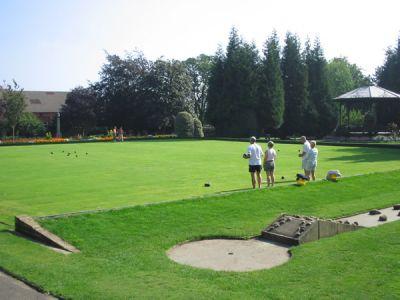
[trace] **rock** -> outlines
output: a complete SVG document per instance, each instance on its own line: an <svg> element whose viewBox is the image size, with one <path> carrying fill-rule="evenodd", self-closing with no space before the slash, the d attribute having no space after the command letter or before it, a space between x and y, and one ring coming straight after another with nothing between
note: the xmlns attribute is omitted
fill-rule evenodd
<svg viewBox="0 0 400 300"><path fill-rule="evenodd" d="M397 204L393 206L393 209L396 210L400 210L400 204Z"/></svg>
<svg viewBox="0 0 400 300"><path fill-rule="evenodd" d="M374 209L374 210L369 211L369 215L377 215L382 213L378 210Z"/></svg>
<svg viewBox="0 0 400 300"><path fill-rule="evenodd" d="M383 214L383 215L380 216L378 220L379 221L383 221L381 222L387 221L387 216Z"/></svg>

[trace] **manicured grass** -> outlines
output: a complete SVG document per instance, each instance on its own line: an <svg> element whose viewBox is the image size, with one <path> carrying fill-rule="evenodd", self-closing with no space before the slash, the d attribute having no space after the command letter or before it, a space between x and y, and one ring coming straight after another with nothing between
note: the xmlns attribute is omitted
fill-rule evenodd
<svg viewBox="0 0 400 300"><path fill-rule="evenodd" d="M343 234L304 245L293 249L293 258L286 264L273 269L246 273L217 272L180 265L169 260L164 252L174 245L183 241L214 236L245 237L256 235L277 215L283 212L330 217L345 215L374 208L387 206L399 202L400 192L396 183L400 181L400 170L392 172L347 178L337 183L325 182L312 183L304 187L288 186L267 190L250 191L221 196L137 207L121 210L43 221L44 226L67 240L83 251L79 254L64 256L6 232L0 233L0 266L21 276L56 294L75 299L176 298L180 299L309 298L366 299L375 298L394 299L400 297L399 255L400 251L400 222L394 222L377 227Z"/></svg>
<svg viewBox="0 0 400 300"><path fill-rule="evenodd" d="M109 208L194 197L226 191L245 189L251 186L247 169L247 161L241 158L248 144L244 142L210 141L174 141L148 141L117 143L98 143L9 147L0 147L0 222L11 224L13 216L20 214L45 215L101 208ZM340 169L345 176L391 170L399 168L400 151L396 149L387 149L321 146L318 174L321 179L328 169ZM300 172L300 160L297 155L301 145L276 144L279 158L277 162L277 178L285 177L282 184L293 180L296 173ZM211 182L211 188L204 188L204 182Z"/></svg>

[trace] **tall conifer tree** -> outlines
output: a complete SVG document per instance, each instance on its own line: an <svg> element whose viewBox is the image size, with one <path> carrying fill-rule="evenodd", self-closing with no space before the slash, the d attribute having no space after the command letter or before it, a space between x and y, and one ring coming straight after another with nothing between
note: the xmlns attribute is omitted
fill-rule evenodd
<svg viewBox="0 0 400 300"><path fill-rule="evenodd" d="M396 47L390 48L386 51L386 55L385 60L383 65L377 69L376 73L376 77L378 85L382 87L398 93L400 93L400 38L399 36ZM379 127L385 127L388 123L393 122L400 123L400 106L397 101L393 101L393 103L378 104L376 108Z"/></svg>
<svg viewBox="0 0 400 300"><path fill-rule="evenodd" d="M307 41L305 51L305 57L308 73L308 89L310 102L306 113L308 116L309 121L308 121L310 132L306 133L320 137L321 137L333 131L337 124L337 113L332 101L329 91L329 85L327 75L327 64L319 39L316 39L312 49L309 41Z"/></svg>
<svg viewBox="0 0 400 300"><path fill-rule="evenodd" d="M257 96L256 92L257 80L258 54L255 45L243 42L234 27L230 34L226 54L223 60L217 61L215 65L210 79L209 96L209 107L208 112L209 120L215 125L217 135L226 136L243 136L257 133L256 102Z"/></svg>
<svg viewBox="0 0 400 300"><path fill-rule="evenodd" d="M281 133L286 136L303 134L307 128L306 112L308 107L308 93L307 89L308 83L307 74L307 70L300 51L300 43L298 37L292 33L288 32L286 36L282 59L282 73L284 85L285 97L285 103L284 122Z"/></svg>
<svg viewBox="0 0 400 300"><path fill-rule="evenodd" d="M209 123L215 125L217 135L220 135L223 124L226 121L225 118L223 101L224 79L224 66L226 58L221 48L219 48L213 60L213 65L210 76L208 84L207 104L206 119Z"/></svg>
<svg viewBox="0 0 400 300"><path fill-rule="evenodd" d="M282 77L279 40L279 39L275 30L267 40L264 47L264 57L260 69L259 93L258 104L258 123L261 130L265 130L267 134L270 133L281 127L283 122L284 106L284 90Z"/></svg>

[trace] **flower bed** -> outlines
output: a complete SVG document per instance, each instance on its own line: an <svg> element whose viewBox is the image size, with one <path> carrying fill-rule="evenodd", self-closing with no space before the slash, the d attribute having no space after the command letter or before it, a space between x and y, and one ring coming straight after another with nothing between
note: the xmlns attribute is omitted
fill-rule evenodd
<svg viewBox="0 0 400 300"><path fill-rule="evenodd" d="M81 137L77 138L17 138L13 140L11 138L7 138L2 140L0 138L0 146L20 145L43 144L69 143L92 142L110 142L114 141L113 136L91 136L85 138ZM156 139L154 140L161 139L167 139L176 138L176 135L149 135L147 136L130 136L124 137L124 141L141 140Z"/></svg>

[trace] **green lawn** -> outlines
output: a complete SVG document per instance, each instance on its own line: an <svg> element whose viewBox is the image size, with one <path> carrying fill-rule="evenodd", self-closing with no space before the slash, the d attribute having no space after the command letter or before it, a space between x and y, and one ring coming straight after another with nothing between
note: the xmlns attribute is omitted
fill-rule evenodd
<svg viewBox="0 0 400 300"><path fill-rule="evenodd" d="M330 217L334 217L389 205L399 202L400 194L397 184L400 180L400 170L391 172L346 178L337 183L325 182L312 183L303 187L289 186L230 194L218 197L213 196L190 200L136 207L115 211L46 220L43 225L81 249L81 253L67 256L57 253L5 231L0 232L0 266L56 294L75 299L126 299L131 298L162 299L166 298L187 299L307 298L366 299L400 299L399 255L400 251L400 222L389 223L376 228L364 229L324 239L294 248L292 259L284 265L268 270L241 273L229 272L217 272L180 265L168 259L165 252L175 244L188 240L214 236L247 237L259 234L262 228L280 213L285 212ZM288 147L287 154L296 148ZM386 166L381 160L379 166ZM133 144L125 147L137 146Z"/></svg>
<svg viewBox="0 0 400 300"><path fill-rule="evenodd" d="M226 191L245 189L251 186L247 169L247 161L241 158L247 147L247 143L241 142L207 141L142 141L121 143L99 143L6 147L0 147L0 221L11 225L13 216L18 214L45 215L101 208L109 208L194 197ZM320 156L318 174L320 178L330 169L340 169L345 176L391 170L399 168L400 151L395 149L319 146ZM285 177L284 183L293 180L296 173L300 171L300 161L297 155L301 145L278 145L277 178ZM205 182L211 182L212 186L208 189L203 186ZM69 151L71 156L65 156Z"/></svg>

